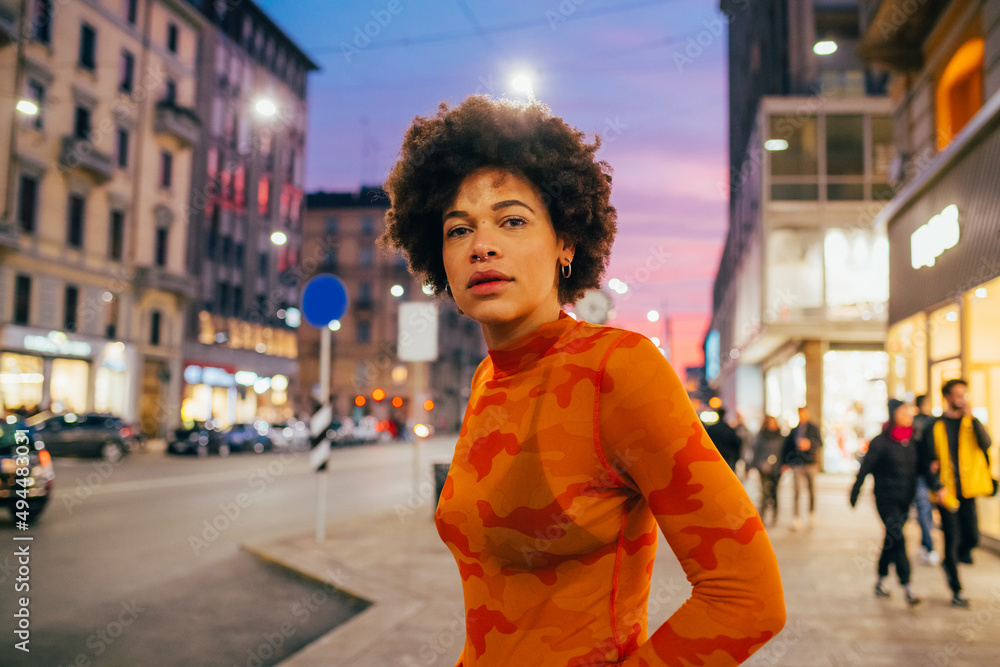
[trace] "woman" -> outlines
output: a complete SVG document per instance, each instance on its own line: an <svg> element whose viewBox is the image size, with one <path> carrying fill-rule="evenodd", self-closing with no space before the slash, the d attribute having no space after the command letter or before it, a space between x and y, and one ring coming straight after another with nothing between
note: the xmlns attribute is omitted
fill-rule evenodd
<svg viewBox="0 0 1000 667"><path fill-rule="evenodd" d="M435 516L438 532L455 556L463 583L467 638L457 665L549 666L594 665L739 664L781 630L786 614L774 551L751 502L706 435L676 375L651 341L635 333L578 322L560 309L599 285L616 229L616 212L610 205L610 168L593 157L598 147L539 104L522 105L473 96L454 109L442 104L436 116L415 118L386 184L392 202L382 243L404 251L414 273L453 298L461 311L481 325L490 355L478 366L458 443ZM646 610L658 523L693 584L693 594L661 628L647 638Z"/></svg>
<svg viewBox="0 0 1000 667"><path fill-rule="evenodd" d="M756 439L753 455L753 466L759 472L761 487L761 499L758 510L763 521L768 507L772 510L771 526L777 522L778 514L777 491L781 473L781 457L784 444L784 437L781 433L777 419L773 416L768 415Z"/></svg>
<svg viewBox="0 0 1000 667"><path fill-rule="evenodd" d="M871 474L875 481L874 493L878 513L885 527L885 537L878 565L878 578L874 590L876 597L887 598L889 593L884 586L890 563L894 563L898 579L904 590L907 603L911 605L919 604L920 599L913 594L910 584L910 563L906 553L903 527L908 517L910 504L914 496L918 466L917 447L911 442L913 418L913 411L910 406L896 399L890 399L888 405L890 418L880 434L873 438L864 457L850 496L850 505L854 508L866 477Z"/></svg>

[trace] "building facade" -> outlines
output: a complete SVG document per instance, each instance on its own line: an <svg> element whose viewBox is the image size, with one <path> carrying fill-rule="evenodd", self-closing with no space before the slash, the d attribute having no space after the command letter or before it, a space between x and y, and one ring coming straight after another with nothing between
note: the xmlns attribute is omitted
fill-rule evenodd
<svg viewBox="0 0 1000 667"><path fill-rule="evenodd" d="M860 14L856 3L774 2L748 4L722 3L730 19L730 224L713 291L713 319L705 341L706 374L728 411L739 410L752 431L758 429L765 415L775 415L786 428L797 424L797 407L808 406L824 437L823 466L829 470L853 470L857 455L886 419L887 358L884 349L888 291L888 247L885 233L872 224L890 189L890 169L894 156L889 101L883 94L885 78L869 70L854 52L860 38Z"/></svg>
<svg viewBox="0 0 1000 667"><path fill-rule="evenodd" d="M898 187L877 220L887 228L890 245L890 294L888 316L889 387L894 396L928 394L936 414L944 407L940 389L948 379L960 377L968 381L973 413L984 423L993 440L991 455L993 477L1000 477L1000 319L1000 129L1000 3L968 0L920 3L917 11L908 11L903 2L865 2L866 31L861 45L864 58L891 71L895 137L899 152ZM1000 544L1000 500L993 498L980 502L980 528L996 547Z"/></svg>
<svg viewBox="0 0 1000 667"><path fill-rule="evenodd" d="M147 435L160 435L178 418L184 312L195 291L186 264L192 154L201 133L195 103L199 37L206 27L202 17L189 3L171 0L62 2L29 0L4 3L2 14L13 18L0 45L0 83L4 104L0 119L0 142L4 212L0 241L0 396L6 407L109 412L140 423Z"/></svg>
<svg viewBox="0 0 1000 667"><path fill-rule="evenodd" d="M481 330L472 320L460 315L450 299L429 297L409 272L403 255L378 250L374 242L384 227L384 216L390 202L381 188L366 188L354 193L309 193L303 229L302 267L305 278L322 272L336 275L344 281L349 299L348 310L331 336L331 398L335 415L358 417L371 415L380 420L392 418L408 424L429 423L440 429L452 430L461 422L469 395L472 375L485 354ZM400 305L409 302L436 302L437 360L429 362L400 361L398 352ZM299 332L301 369L300 404L311 405L323 401L319 393L319 331L304 323ZM433 408L428 410L423 403L433 400Z"/></svg>
<svg viewBox="0 0 1000 667"><path fill-rule="evenodd" d="M199 1L192 3L199 6L210 28L202 33L196 113L203 119L202 132L193 157L193 188L190 201L190 241L185 264L195 281L195 294L184 327L182 408L184 420L213 420L222 424L256 421L280 422L295 415L289 387L297 383L297 320L285 316L299 300L299 274L307 116L307 76L317 66L253 3Z"/></svg>

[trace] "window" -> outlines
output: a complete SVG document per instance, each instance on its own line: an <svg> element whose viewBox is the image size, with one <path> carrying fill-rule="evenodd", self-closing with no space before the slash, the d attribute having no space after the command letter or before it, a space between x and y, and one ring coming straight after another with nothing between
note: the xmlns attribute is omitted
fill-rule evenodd
<svg viewBox="0 0 1000 667"><path fill-rule="evenodd" d="M167 47L170 52L176 54L178 50L178 26L172 22L167 25Z"/></svg>
<svg viewBox="0 0 1000 667"><path fill-rule="evenodd" d="M234 251L234 262L236 266L241 267L243 266L245 255L245 249L244 244L240 243L236 243Z"/></svg>
<svg viewBox="0 0 1000 667"><path fill-rule="evenodd" d="M176 82L171 78L166 78L163 100L163 102L171 106L176 105L177 93Z"/></svg>
<svg viewBox="0 0 1000 667"><path fill-rule="evenodd" d="M232 296L233 302L233 314L238 317L242 315L243 301L243 287L238 285L233 288Z"/></svg>
<svg viewBox="0 0 1000 667"><path fill-rule="evenodd" d="M228 263L231 257L232 245L232 241L230 237L223 237L221 247L221 256L217 259L224 263Z"/></svg>
<svg viewBox="0 0 1000 667"><path fill-rule="evenodd" d="M229 284L220 281L217 286L217 296L218 312L223 315L228 315L229 299Z"/></svg>
<svg viewBox="0 0 1000 667"><path fill-rule="evenodd" d="M818 125L816 116L784 115L776 115L769 118L769 132L765 146L768 150L772 180L771 191L771 199L802 200L818 200Z"/></svg>
<svg viewBox="0 0 1000 667"><path fill-rule="evenodd" d="M13 323L18 324L25 325L29 324L31 294L31 278L23 274L17 274L15 281L15 289L14 302Z"/></svg>
<svg viewBox="0 0 1000 667"><path fill-rule="evenodd" d="M162 316L159 310L152 310L150 314L150 336L149 340L150 344L156 346L160 345L161 339L161 324Z"/></svg>
<svg viewBox="0 0 1000 667"><path fill-rule="evenodd" d="M269 263L269 259L267 253L260 253L259 258L259 275L266 277L268 276Z"/></svg>
<svg viewBox="0 0 1000 667"><path fill-rule="evenodd" d="M67 236L67 244L72 247L77 248L82 248L83 244L85 201L83 196L74 194L69 196L68 213Z"/></svg>
<svg viewBox="0 0 1000 667"><path fill-rule="evenodd" d="M137 12L138 0L124 0L125 17L129 23L135 25L137 21Z"/></svg>
<svg viewBox="0 0 1000 667"><path fill-rule="evenodd" d="M892 123L890 116L876 115L871 117L872 155L871 159L872 169L872 198L877 201L887 201L892 198L893 192L890 183L890 169L896 155Z"/></svg>
<svg viewBox="0 0 1000 667"><path fill-rule="evenodd" d="M366 268L372 267L374 264L374 249L369 246L360 248L359 253L359 263L361 267Z"/></svg>
<svg viewBox="0 0 1000 667"><path fill-rule="evenodd" d="M105 338L112 339L116 338L117 332L117 325L119 317L119 300L116 295L112 295L110 301L106 301L105 310Z"/></svg>
<svg viewBox="0 0 1000 667"><path fill-rule="evenodd" d="M65 287L64 300L64 330L68 332L74 332L77 330L79 291L76 286L69 285Z"/></svg>
<svg viewBox="0 0 1000 667"><path fill-rule="evenodd" d="M775 229L768 234L766 253L768 258L766 274L767 294L765 316L769 321L783 321L796 320L813 315L820 315L824 300L824 267L823 263L824 245L821 231L808 229Z"/></svg>
<svg viewBox="0 0 1000 667"><path fill-rule="evenodd" d="M81 140L89 140L91 131L91 112L88 107L77 105L75 109L74 122L74 138Z"/></svg>
<svg viewBox="0 0 1000 667"><path fill-rule="evenodd" d="M372 216L364 216L361 221L361 232L363 236L373 236L375 232L374 219Z"/></svg>
<svg viewBox="0 0 1000 667"><path fill-rule="evenodd" d="M18 218L20 230L26 233L32 233L35 229L37 216L38 182L36 178L25 175L21 175L18 193Z"/></svg>
<svg viewBox="0 0 1000 667"><path fill-rule="evenodd" d="M38 109L34 117L34 128L40 130L43 128L43 121L45 100L46 96L45 91L45 85L37 80L29 79L27 85L27 98L35 103Z"/></svg>
<svg viewBox="0 0 1000 667"><path fill-rule="evenodd" d="M126 169L128 166L128 160L130 133L127 129L120 127L116 129L115 140L115 149L116 161L119 168Z"/></svg>
<svg viewBox="0 0 1000 667"><path fill-rule="evenodd" d="M51 42L51 27L53 11L51 0L36 0L35 3L33 20L34 32L34 38L38 41L47 44Z"/></svg>
<svg viewBox="0 0 1000 667"><path fill-rule="evenodd" d="M889 299L889 246L885 235L860 228L830 228L825 231L824 249L825 293L828 319L882 319L884 315L884 305Z"/></svg>
<svg viewBox="0 0 1000 667"><path fill-rule="evenodd" d="M359 283L359 294L358 298L359 302L371 302L372 298L372 288L371 284L366 282Z"/></svg>
<svg viewBox="0 0 1000 667"><path fill-rule="evenodd" d="M96 32L94 28L87 23L83 23L81 27L81 32L78 65L83 68L93 71L96 66Z"/></svg>
<svg viewBox="0 0 1000 667"><path fill-rule="evenodd" d="M324 224L325 232L326 236L337 236L339 229L339 221L337 217L327 217Z"/></svg>
<svg viewBox="0 0 1000 667"><path fill-rule="evenodd" d="M133 89L135 63L135 59L132 53L127 50L123 50L121 55L120 72L120 78L119 89L123 92L131 93Z"/></svg>
<svg viewBox="0 0 1000 667"><path fill-rule="evenodd" d="M157 267L165 267L167 264L167 258L169 235L169 229L165 227L160 227L156 229L155 253L155 262Z"/></svg>
<svg viewBox="0 0 1000 667"><path fill-rule="evenodd" d="M110 215L109 228L109 249L108 247L109 258L116 261L121 261L123 254L124 220L124 212L119 210L113 210Z"/></svg>
<svg viewBox="0 0 1000 667"><path fill-rule="evenodd" d="M323 256L322 269L329 271L333 271L337 270L338 264L338 250L334 247L329 247L324 250Z"/></svg>
<svg viewBox="0 0 1000 667"><path fill-rule="evenodd" d="M358 321L356 325L356 342L359 344L366 344L370 343L371 337L371 326L370 322L364 321Z"/></svg>
<svg viewBox="0 0 1000 667"><path fill-rule="evenodd" d="M828 177L827 200L864 200L864 117L859 114L831 114L826 117L826 135L827 171Z"/></svg>
<svg viewBox="0 0 1000 667"><path fill-rule="evenodd" d="M159 183L161 188L168 189L172 186L172 155L169 151L163 150L161 153L160 166Z"/></svg>
<svg viewBox="0 0 1000 667"><path fill-rule="evenodd" d="M936 94L937 116L937 145L939 150L943 150L978 111L983 106L983 86L984 40L980 37L965 42L956 52L945 68L938 83Z"/></svg>

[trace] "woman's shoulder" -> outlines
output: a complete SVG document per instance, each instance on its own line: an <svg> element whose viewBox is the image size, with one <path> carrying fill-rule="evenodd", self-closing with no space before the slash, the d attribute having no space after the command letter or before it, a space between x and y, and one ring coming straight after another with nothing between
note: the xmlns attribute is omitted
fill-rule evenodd
<svg viewBox="0 0 1000 667"><path fill-rule="evenodd" d="M613 355L620 350L631 355L664 357L650 339L637 332L612 326L595 324L584 321L580 321L562 347L561 351L593 354L601 356Z"/></svg>

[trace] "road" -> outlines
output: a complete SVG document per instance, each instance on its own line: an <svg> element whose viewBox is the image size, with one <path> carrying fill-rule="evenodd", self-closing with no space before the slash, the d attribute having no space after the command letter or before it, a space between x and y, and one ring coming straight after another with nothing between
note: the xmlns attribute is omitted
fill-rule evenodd
<svg viewBox="0 0 1000 667"><path fill-rule="evenodd" d="M55 459L57 493L36 526L22 533L6 515L0 517L0 663L7 665L108 665L131 664L184 665L269 665L363 609L364 603L264 566L239 549L240 541L308 532L315 527L318 475L310 470L307 453L244 454L221 458L172 457L160 452L137 452L114 466L93 460ZM390 443L334 450L329 469L327 525L369 513L382 514L396 507L414 503L415 474L427 480L431 461L448 460L454 438L441 438L420 444ZM14 649L13 618L19 596L30 595L30 656ZM14 592L19 577L16 548L29 543L13 541L14 536L30 536L29 592Z"/></svg>

